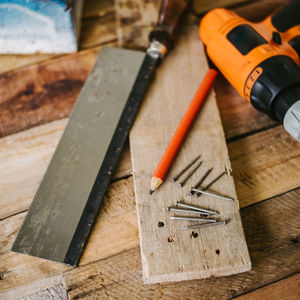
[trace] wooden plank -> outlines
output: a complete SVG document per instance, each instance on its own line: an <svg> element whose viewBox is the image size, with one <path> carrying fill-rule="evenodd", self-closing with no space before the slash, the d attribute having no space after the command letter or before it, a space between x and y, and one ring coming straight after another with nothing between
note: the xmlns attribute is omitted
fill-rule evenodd
<svg viewBox="0 0 300 300"><path fill-rule="evenodd" d="M300 150L299 143L295 140L284 130L281 125L272 129L242 139L228 144L231 163L237 191L238 199L240 199L240 206L243 207L263 200L293 189L299 187L300 179Z"/></svg>
<svg viewBox="0 0 300 300"><path fill-rule="evenodd" d="M40 157L37 153L46 153L43 149L49 148L48 161L53 152L58 138L51 143L51 136L56 135L55 130L60 130L59 123L64 121L59 121L52 124L52 129L45 124L44 130L29 130L33 133L24 135L26 131L10 137L1 140L0 147L3 153L0 160L3 172L8 168L1 181L7 177L11 182L15 182L16 173L24 176L20 180L20 184L11 186L7 193L1 193L0 204L4 203L10 208L15 208L15 213L22 211L22 195L27 195L32 185L37 186L43 175L42 164ZM137 225L128 226L136 221L135 205L133 195L132 177L123 181L120 187L116 181L116 188L108 194L108 202L116 206L105 208L101 212L107 211L107 219L111 219L112 224L104 220L104 225L98 226L99 218L84 255L89 252L86 259L91 262L102 257L107 257L123 250L127 240L131 248L138 245L138 236ZM292 186L285 186L289 182L293 183L299 176L291 180L282 180L278 182L277 176L270 176L273 165L278 164L284 173L285 164L282 160L284 155L283 151L279 151L280 155L277 162L275 151L270 155L269 149L272 149L274 140L270 135L275 134L280 141L280 134L286 135L283 129L277 128L275 133L267 133L262 138L260 133L247 137L247 144L243 144L244 139L234 142L234 148L229 143L229 151L233 167L235 181L241 206L246 206L251 198L255 203L257 199L239 191L240 186L244 190L244 184L238 181L244 178L237 175L244 170L244 161L248 160L251 152L247 151L247 146L254 143L259 151L260 146L264 151L258 152L257 160L261 161L259 175L265 174L264 178L270 175L269 185L264 187L265 190L276 192L280 194L290 190ZM16 289L21 286L38 280L46 276L35 270L43 270L44 260L37 259L33 261L22 255L13 253L9 255L0 256L0 260L5 264L0 266L0 274L4 269L12 278L7 285L9 289ZM0 247L4 252L9 250L25 215L20 215L2 221L4 225L0 229ZM30 177L23 169L22 161L32 161L31 167L36 174ZM300 148L296 144L289 149L290 157L296 156ZM255 179L257 170L248 166L247 175ZM25 153L19 165L15 160L21 150ZM260 185L264 185L264 181L258 181L254 190L260 189ZM128 198L132 199L130 204L124 206L123 201ZM17 281L15 278L29 279L25 283ZM95 247L93 241L106 241ZM7 279L0 281L0 291L3 286ZM0 212L5 212L6 208L0 206ZM30 146L26 156L26 145ZM29 268L37 272L28 273ZM261 158L269 156L271 157L267 160ZM12 189L16 189L18 193L14 194ZM287 144L282 141L282 148ZM31 193L33 198L34 191L32 189ZM7 161L6 167L2 164ZM103 226L108 229L103 231ZM123 182L129 183L123 186ZM282 189L276 187L282 185ZM245 200L241 197L245 194ZM28 199L28 206L31 200ZM48 128L49 135L46 134ZM126 162L130 162L128 157ZM249 192L253 191L249 187ZM121 230L122 234L117 234ZM6 198L10 201L5 202ZM23 276L25 271L27 275ZM114 229L113 233L110 228ZM7 141L6 145L3 141ZM125 215L121 218L117 217Z"/></svg>
<svg viewBox="0 0 300 300"><path fill-rule="evenodd" d="M0 179L0 220L21 212L27 210L35 194L52 156L63 131L67 123L68 119L64 119L38 126L28 130L0 139L0 167L2 171L2 175ZM122 153L113 178L118 179L129 175L131 171L131 167L128 144Z"/></svg>
<svg viewBox="0 0 300 300"><path fill-rule="evenodd" d="M63 118L69 115L86 78L94 63L100 48L69 55L49 62L25 68L21 70L3 74L0 75L0 86L2 86L0 93L0 108L1 114L0 137L11 134L28 128L55 120Z"/></svg>
<svg viewBox="0 0 300 300"><path fill-rule="evenodd" d="M280 126L264 132L250 136L228 144L230 157L240 206L240 208L293 189L299 186L299 146ZM62 131L67 121L63 120L42 125L8 137L0 139L0 146L2 150L0 154L0 167L3 171L3 175L0 179L1 188L0 193L0 219L5 218L28 209L49 161L54 151ZM114 177L116 179L128 176L131 172L131 165L128 145L123 152ZM248 146L256 152L255 157L250 153ZM287 169L286 162L291 167ZM289 150L286 155L285 149Z"/></svg>
<svg viewBox="0 0 300 300"><path fill-rule="evenodd" d="M294 213L300 210L300 189L264 202L242 209L241 212L247 241L253 265L252 271L226 277L180 282L165 284L144 285L142 279L140 250L136 248L118 255L74 269L63 274L70 299L116 299L120 298L133 299L155 299L159 298L168 299L228 299L242 294L262 286L281 279L300 270L300 215ZM287 227L287 220L290 221Z"/></svg>
<svg viewBox="0 0 300 300"><path fill-rule="evenodd" d="M48 288L40 292L23 297L19 300L59 300L68 300L68 298L66 290L64 285L62 284L58 285L56 285L50 288Z"/></svg>
<svg viewBox="0 0 300 300"><path fill-rule="evenodd" d="M113 0L104 0L100 1L96 0L85 0L83 12L83 16L81 32L79 48L84 49L117 41L115 13Z"/></svg>
<svg viewBox="0 0 300 300"><path fill-rule="evenodd" d="M57 57L60 55L46 54L36 54L32 55L0 55L0 73L3 73L11 71L28 66L42 62L49 60L55 57Z"/></svg>
<svg viewBox="0 0 300 300"><path fill-rule="evenodd" d="M195 279L233 274L250 270L251 265L240 219L238 201L228 202L205 196L201 196L201 201L186 197L192 182L188 182L184 188L180 190L172 184L166 183L152 195L148 193L151 177L172 136L174 131L206 72L208 68L202 46L197 36L197 26L186 26L174 49L170 53L157 71L155 78L146 96L130 134L130 145L135 187L135 194L137 205L139 233L143 266L143 276L145 283L153 283ZM191 159L200 153L203 166L197 174L198 178L193 177L193 182L197 182L204 170L210 167L214 167L210 180L223 172L231 169L219 113L214 95L211 93L178 155L176 161L172 167L172 173L178 173ZM212 227L202 231L199 239L192 239L189 232L182 230L183 222L169 221L170 213L167 208L174 205L183 198L186 202L199 203L205 207L209 207L220 212L220 219L230 220L226 226ZM215 189L236 200L234 184L232 176L226 175L214 185ZM161 220L166 225L162 228L157 225ZM216 249L222 253L221 255L216 254ZM167 177L166 182L171 180Z"/></svg>
<svg viewBox="0 0 300 300"><path fill-rule="evenodd" d="M149 43L148 36L153 27L157 23L159 7L160 9L161 0L116 0L115 2L116 22L118 41L119 46L123 47L132 48L141 48L143 49L147 47Z"/></svg>
<svg viewBox="0 0 300 300"><path fill-rule="evenodd" d="M205 0L206 1L200 0L194 0L193 3L193 8L196 13L199 14L203 13L215 8L220 7L225 7L237 5L247 1L248 0L217 0L213 1Z"/></svg>
<svg viewBox="0 0 300 300"><path fill-rule="evenodd" d="M0 180L1 189L0 192L0 219L2 219L23 211L27 210L31 202L40 182L64 128L68 120L65 119L39 126L23 132L0 139L0 162L2 173Z"/></svg>
<svg viewBox="0 0 300 300"><path fill-rule="evenodd" d="M104 200L104 204L100 212L85 251L79 265L85 265L97 260L120 253L124 251L138 246L138 235L132 177L111 184ZM15 299L52 286L57 280L52 278L58 275L65 270L71 268L65 265L17 253L11 252L10 249L26 213L21 213L1 221L0 223L0 300L2 295L6 299Z"/></svg>
<svg viewBox="0 0 300 300"><path fill-rule="evenodd" d="M281 300L287 299L292 300L296 300L300 299L300 273L295 275L287 278L261 288L249 293L236 298L238 300L262 300L260 299L269 300L274 300L272 299Z"/></svg>

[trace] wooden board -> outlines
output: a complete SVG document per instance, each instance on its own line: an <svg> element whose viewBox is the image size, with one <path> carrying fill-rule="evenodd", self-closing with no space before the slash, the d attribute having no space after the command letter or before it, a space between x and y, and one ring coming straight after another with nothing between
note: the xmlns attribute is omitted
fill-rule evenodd
<svg viewBox="0 0 300 300"><path fill-rule="evenodd" d="M240 210L253 266L252 271L226 277L213 278L164 284L145 285L142 280L140 251L138 247L115 256L68 271L63 274L70 299L178 299L188 299L227 300L286 277L300 271L300 215L294 213L300 209L300 189ZM287 220L291 221L287 227Z"/></svg>
<svg viewBox="0 0 300 300"><path fill-rule="evenodd" d="M213 1L207 0L194 0L193 3L193 8L196 13L199 14L203 13L215 8L220 7L225 7L232 6L248 1L246 0L217 0Z"/></svg>
<svg viewBox="0 0 300 300"><path fill-rule="evenodd" d="M148 47L149 41L148 36L153 27L157 23L159 7L160 9L161 0L119 0L115 0L116 22L118 41L119 46L130 48L144 48Z"/></svg>
<svg viewBox="0 0 300 300"><path fill-rule="evenodd" d="M202 196L200 201L186 196L192 181L188 182L184 189L179 190L174 184L168 183L170 177L166 178L166 183L151 196L149 192L150 179L172 135L207 69L207 64L202 45L197 35L197 26L186 26L177 42L175 47L159 68L130 134L130 146L134 177L144 281L150 283L185 280L233 274L250 270L251 265L240 219L238 201L229 202L212 199L206 196ZM208 167L214 167L210 180L225 170L228 174L214 185L215 189L223 194L236 199L233 177L229 175L231 169L222 127L214 95L211 93L192 129L172 168L172 174L176 173L200 152L203 165L193 178L195 183ZM203 206L220 211L221 219L230 220L226 226L220 226L201 231L199 239L191 238L191 232L182 230L183 223L169 220L168 206L173 206L182 199L188 202L198 203ZM158 222L164 222L164 227L159 227Z"/></svg>
<svg viewBox="0 0 300 300"><path fill-rule="evenodd" d="M296 161L299 145L288 146L289 155L287 161L281 149L291 142L286 139L284 130L279 126L269 131L257 133L273 126L272 121L266 116L256 111L239 96L223 79L219 78L215 86L217 98L225 134L229 141L229 149L237 191L241 206L247 206L253 202L265 200L266 191L270 199L242 209L241 213L253 266L252 271L230 277L216 278L172 284L142 285L141 260L139 253L136 218L132 178L121 180L111 185L106 201L107 205L97 226L91 237L93 242L88 244L82 267L67 274L67 287L70 298L90 299L109 298L147 298L161 298L228 299L256 289L294 274L300 270L299 231L299 219L295 211L299 211L299 192L289 192L300 177L293 168L284 166ZM21 87L23 78L27 83L36 86L42 76L45 81L48 75L39 73L40 64L11 72L2 78L0 87L8 103L0 107L1 125L1 135L6 136L21 130L25 131L1 140L1 188L3 182L10 182L10 188L0 190L0 205L4 202L12 211L8 214L0 206L0 212L7 215L6 219L0 221L0 299L15 299L56 284L52 277L64 271L50 262L8 252L26 212L20 212L28 208L21 199L23 193L26 199L33 183L37 185L43 174L40 152L41 150L43 159L49 160L55 148L52 132L43 126L38 126L34 132L27 129L38 124L43 124L53 120L67 116L76 98L75 94L83 83L88 72L79 73L93 63L98 52L96 48L76 54L71 60L69 55L54 60L42 55L26 56L0 56L1 73L48 59L44 71L56 74L59 78L70 79L62 82L66 89L56 89L55 101L51 91L44 93L37 113L35 113L41 88L34 89L32 95L24 93L24 97L15 97L15 88L7 89L13 81L15 87ZM257 21L263 18L284 0L261 0L233 9L244 17ZM100 21L101 12L92 4L90 15L85 15L93 30L90 41L104 40L106 34L111 35L112 28L96 36L96 28L105 28L104 20L111 20L111 16L103 15ZM256 156L257 151L260 162L259 172L256 165L248 164L246 174L256 184L243 189L247 182L243 174L245 170L243 164L251 155ZM32 170L27 180L21 161L24 149L24 161L29 160ZM120 166L130 174L131 170L128 152ZM95 2L98 9L105 1L86 0L86 4ZM275 139L277 150L270 153ZM56 78L51 75L47 84L51 84ZM12 113L9 118L3 118L8 110ZM251 143L255 144L250 153L247 148ZM263 175L264 181L254 179ZM283 173L292 179L284 180ZM275 293L279 290L271 285L272 289ZM46 144L50 149L45 153ZM16 173L19 179L15 183ZM273 199L278 194L283 196Z"/></svg>
<svg viewBox="0 0 300 300"><path fill-rule="evenodd" d="M238 300L262 300L260 299L268 300L272 300L274 299L279 300L283 300L287 299L292 300L296 300L300 299L300 274L296 274L280 281L266 286L256 290L252 292L236 298Z"/></svg>

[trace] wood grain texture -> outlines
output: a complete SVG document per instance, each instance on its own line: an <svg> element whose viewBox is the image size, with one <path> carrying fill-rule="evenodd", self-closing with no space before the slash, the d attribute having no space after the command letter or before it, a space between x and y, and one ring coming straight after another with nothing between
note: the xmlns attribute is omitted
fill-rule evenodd
<svg viewBox="0 0 300 300"><path fill-rule="evenodd" d="M144 285L142 279L140 250L136 248L116 256L112 257L77 268L63 274L70 299L162 299L228 299L242 294L285 277L300 270L300 215L294 213L300 209L300 204L298 200L300 196L300 189L264 202L242 209L241 212L247 241L253 265L252 271L227 277L162 284ZM286 220L290 220L288 227L286 224Z"/></svg>
<svg viewBox="0 0 300 300"><path fill-rule="evenodd" d="M10 136L0 139L0 168L2 171L2 175L0 179L0 220L21 212L27 210L41 181L63 131L67 123L68 119L62 119L38 126ZM127 145L122 153L115 172L113 178L115 180L129 175L131 171L131 165L128 145Z"/></svg>
<svg viewBox="0 0 300 300"><path fill-rule="evenodd" d="M23 297L19 300L68 300L68 298L65 286L62 284L58 285L53 286L55 287L48 288L44 290L34 294L32 294L28 296Z"/></svg>
<svg viewBox="0 0 300 300"><path fill-rule="evenodd" d="M248 0L217 0L213 1L205 0L194 0L193 3L193 8L196 13L199 14L203 13L215 8L220 7L224 7L233 6L239 4L243 3L241 2L245 2Z"/></svg>
<svg viewBox="0 0 300 300"><path fill-rule="evenodd" d="M93 66L99 50L98 48L89 51L74 54L44 63L26 68L21 70L0 75L0 85L6 88L1 88L0 95L0 108L1 114L0 137L11 134L28 128L55 120L63 118L69 115L85 80L90 71Z"/></svg>
<svg viewBox="0 0 300 300"><path fill-rule="evenodd" d="M240 206L243 207L296 188L300 186L300 150L299 143L294 139L284 130L282 125L228 144L231 163L237 191L238 199L240 199Z"/></svg>
<svg viewBox="0 0 300 300"><path fill-rule="evenodd" d="M97 260L113 255L138 246L138 235L135 204L132 177L124 180L120 180L111 184L104 200L104 204L100 212L84 253L79 265L85 265ZM13 242L26 214L25 212L13 216L4 220L0 221L0 294L7 299L24 296L48 287L51 287L54 283L52 277L58 275L65 270L71 268L66 265L45 260L30 256L12 252L10 250Z"/></svg>
<svg viewBox="0 0 300 300"><path fill-rule="evenodd" d="M81 33L79 47L80 49L84 49L93 47L117 41L115 13L113 0L104 0L100 1L96 0L85 0L83 10L83 15Z"/></svg>
<svg viewBox="0 0 300 300"><path fill-rule="evenodd" d="M153 27L157 23L158 17L158 12L161 4L161 0L116 0L115 2L116 22L118 41L119 46L123 47L132 48L141 48L143 49L147 47L149 43L148 36Z"/></svg>
<svg viewBox="0 0 300 300"><path fill-rule="evenodd" d="M247 271L252 267L250 261L240 219L238 201L228 202L206 196L196 199L186 196L190 188L209 167L214 167L209 181L221 173L231 169L220 118L214 95L210 94L181 149L176 160L171 167L171 173L176 174L193 158L200 154L203 165L187 183L183 189L179 189L170 182L170 176L165 178L165 182L153 195L149 195L150 179L174 132L184 112L187 108L208 68L201 43L197 36L197 26L186 26L185 30L177 41L176 46L165 59L158 69L154 80L144 100L130 135L130 145L136 196L144 282L150 283L185 280L227 275ZM199 203L203 206L219 211L221 219L229 220L228 225L208 228L202 231L199 239L191 238L191 232L182 231L183 222L169 221L170 214L167 207L172 206L182 199L190 203ZM236 200L233 177L226 175L214 185L215 190ZM165 227L159 227L158 222L164 222ZM221 255L216 254L216 248L220 251ZM221 236L225 239L223 244Z"/></svg>
<svg viewBox="0 0 300 300"><path fill-rule="evenodd" d="M0 183L1 187L0 192L0 219L2 219L21 212L27 210L31 202L50 160L64 128L68 120L63 119L40 126L0 139L0 162L1 174Z"/></svg>
<svg viewBox="0 0 300 300"><path fill-rule="evenodd" d="M7 54L9 55L0 55L0 74L5 73L10 71L14 71L20 68L21 68L46 61L59 56L60 55L46 54L22 55L11 55Z"/></svg>
<svg viewBox="0 0 300 300"><path fill-rule="evenodd" d="M45 160L49 161L59 137L67 120L62 120L31 129L0 140L1 156L1 170L6 172L1 179L1 186L5 186L4 181L11 182L7 189L1 190L0 212L6 216L8 212L16 215L0 222L0 232L1 264L0 273L4 275L4 280L0 281L0 290L3 291L3 284L7 284L9 290L18 288L39 280L48 274L44 275L43 267L46 261L37 259L33 260L29 257L18 254L8 252L26 213L17 214L28 207L42 177L47 164ZM138 236L132 178L113 183L108 193L108 197L101 212L107 214L105 218L99 218L83 257L83 261L90 262L100 258L119 253L121 251L138 245ZM266 190L274 196L276 192L283 193L293 187L287 186L289 182L293 184L299 175L292 180L282 180L279 183L276 176L271 176L272 166L278 164L282 171L278 170L279 174L285 170L285 164L282 160L284 153L281 148L277 161L275 152L269 157L269 151L273 146L274 140L271 133L264 134L262 139L261 133L247 137L247 144L243 144L245 139L234 142L233 148L229 143L229 151L234 169L234 174L241 207L253 203L248 200L257 201L256 197L249 197L243 192L245 188L245 176L239 176L240 172L245 172L244 162L249 160L249 156L252 152L248 151L247 145L255 144L258 150L259 170L260 177L265 171L264 178L270 177L265 186L265 180L256 182L256 186L252 188L248 187L249 191ZM298 151L299 147L295 145L288 148L290 157L295 156ZM247 173L249 177L255 178L257 169L249 167ZM128 153L125 160L121 165L127 164L127 170L131 171ZM276 130L286 136L284 130L278 127ZM97 241L105 241L99 247ZM268 156L268 160L260 159ZM27 272L32 268L33 272ZM280 135L276 139L280 140ZM265 188L260 188L261 184ZM24 165L25 161L29 163Z"/></svg>
<svg viewBox="0 0 300 300"><path fill-rule="evenodd" d="M296 300L300 298L300 273L282 280L266 286L253 291L249 293L236 298L238 300L262 300L260 299L269 300L274 300L272 299L281 300L287 299L292 300Z"/></svg>

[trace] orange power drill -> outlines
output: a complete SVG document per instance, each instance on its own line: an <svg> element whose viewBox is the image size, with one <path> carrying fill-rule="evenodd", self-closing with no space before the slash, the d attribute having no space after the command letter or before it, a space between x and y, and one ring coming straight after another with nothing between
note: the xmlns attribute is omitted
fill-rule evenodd
<svg viewBox="0 0 300 300"><path fill-rule="evenodd" d="M294 0L280 10L259 23L252 23L240 17L232 11L225 9L215 9L206 14L200 23L199 34L206 47L206 54L237 91L257 109L265 113L274 119L282 123L287 132L300 142L300 0Z"/></svg>

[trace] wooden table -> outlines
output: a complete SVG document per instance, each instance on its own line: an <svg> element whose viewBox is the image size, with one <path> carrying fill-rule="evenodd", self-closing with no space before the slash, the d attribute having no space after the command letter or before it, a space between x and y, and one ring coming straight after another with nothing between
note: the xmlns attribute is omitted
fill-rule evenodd
<svg viewBox="0 0 300 300"><path fill-rule="evenodd" d="M142 280L141 264L129 148L124 151L117 170L85 252L78 268L72 268L61 264L10 252L10 249L61 134L73 105L102 45L115 45L122 40L138 47L145 41L140 37L123 38L127 31L120 29L120 24L127 25L129 21L140 30L149 30L140 19L116 19L116 7L111 0L100 1L86 0L80 51L74 54L60 56L48 55L16 56L0 56L0 136L0 187L0 299L14 299L27 296L23 299L64 299L94 299L110 298L117 299L225 299L235 297L243 299L300 299L300 213L300 144L287 135L281 126L255 110L240 97L220 75L215 87L237 191L245 233L253 267L251 271L237 275L226 277L166 284L143 285ZM236 6L235 11L252 20L260 20L284 0L265 0ZM143 1L152 7L155 15L159 1Z"/></svg>

